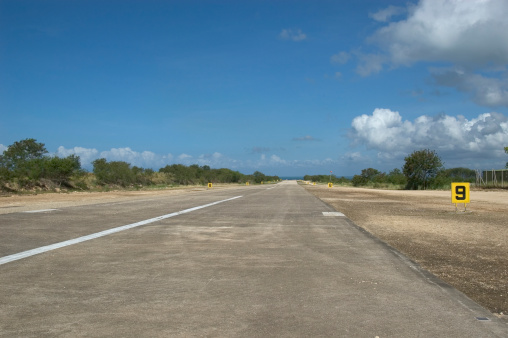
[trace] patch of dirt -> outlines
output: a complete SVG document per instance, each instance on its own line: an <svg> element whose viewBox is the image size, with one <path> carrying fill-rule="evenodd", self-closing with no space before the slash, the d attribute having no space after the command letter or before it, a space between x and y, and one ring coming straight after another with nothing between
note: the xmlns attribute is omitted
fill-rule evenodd
<svg viewBox="0 0 508 338"><path fill-rule="evenodd" d="M508 313L508 191L471 191L471 202L464 213L464 204L459 204L458 208L459 212L455 212L455 204L451 204L451 191L400 191L342 187L329 188L325 186L303 185L308 191L344 214L355 223L390 245L420 265L497 315L505 318Z"/></svg>

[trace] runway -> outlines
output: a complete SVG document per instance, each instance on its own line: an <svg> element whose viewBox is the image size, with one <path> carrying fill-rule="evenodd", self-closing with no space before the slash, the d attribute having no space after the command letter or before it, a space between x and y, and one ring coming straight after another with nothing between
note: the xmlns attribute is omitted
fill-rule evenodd
<svg viewBox="0 0 508 338"><path fill-rule="evenodd" d="M293 181L274 184L202 191L183 195L143 197L117 203L102 203L28 213L16 212L0 215L0 277L0 336L93 336L158 337L179 336L262 337L271 336L422 337L508 337L507 325L457 291L421 269L408 259L356 226L344 216L307 192ZM5 262L7 257L88 236L92 238Z"/></svg>

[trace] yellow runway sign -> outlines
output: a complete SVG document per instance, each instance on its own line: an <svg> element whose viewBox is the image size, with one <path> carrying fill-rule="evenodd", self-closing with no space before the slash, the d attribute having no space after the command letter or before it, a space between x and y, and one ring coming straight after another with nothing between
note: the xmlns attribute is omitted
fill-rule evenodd
<svg viewBox="0 0 508 338"><path fill-rule="evenodd" d="M464 203L464 210L465 212L467 208L467 204L470 203L470 183L452 183L451 186L452 199L452 203L454 203L456 207L456 213L457 211L457 205L460 203Z"/></svg>
<svg viewBox="0 0 508 338"><path fill-rule="evenodd" d="M452 190L452 203L470 203L470 183L453 183L451 184Z"/></svg>

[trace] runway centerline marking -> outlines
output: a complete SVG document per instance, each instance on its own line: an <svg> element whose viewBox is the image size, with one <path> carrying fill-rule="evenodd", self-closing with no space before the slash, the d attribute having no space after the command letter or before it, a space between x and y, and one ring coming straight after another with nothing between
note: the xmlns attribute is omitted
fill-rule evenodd
<svg viewBox="0 0 508 338"><path fill-rule="evenodd" d="M195 207L172 213L153 218L130 224L106 230L96 233L61 242L37 248L6 256L0 258L0 265L49 251L76 244L108 235L130 229L151 223L172 217L180 215L229 201L243 197L244 196L238 196Z"/></svg>

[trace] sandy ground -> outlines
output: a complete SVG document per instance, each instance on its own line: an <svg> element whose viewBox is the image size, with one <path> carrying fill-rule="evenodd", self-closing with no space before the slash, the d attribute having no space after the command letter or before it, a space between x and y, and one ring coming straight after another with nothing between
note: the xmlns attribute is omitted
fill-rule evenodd
<svg viewBox="0 0 508 338"><path fill-rule="evenodd" d="M471 201L465 213L463 206L459 205L460 212L455 212L455 205L451 203L451 193L447 191L394 191L345 187L328 188L324 185L303 185L308 191L343 213L354 222L401 252L497 315L504 317L508 314L508 191L471 191ZM203 191L208 188L199 186L178 189L147 191L79 192L72 193L0 196L0 214L81 205L122 201L149 195L182 194L195 191ZM237 184L219 188L237 188Z"/></svg>
<svg viewBox="0 0 508 338"><path fill-rule="evenodd" d="M471 191L471 202L464 213L464 205L459 203L458 212L455 211L455 204L451 204L451 191L396 191L343 187L329 188L323 185L304 185L307 190L344 214L359 226L365 229L401 252L440 278L499 316L504 317L508 314L508 191Z"/></svg>

